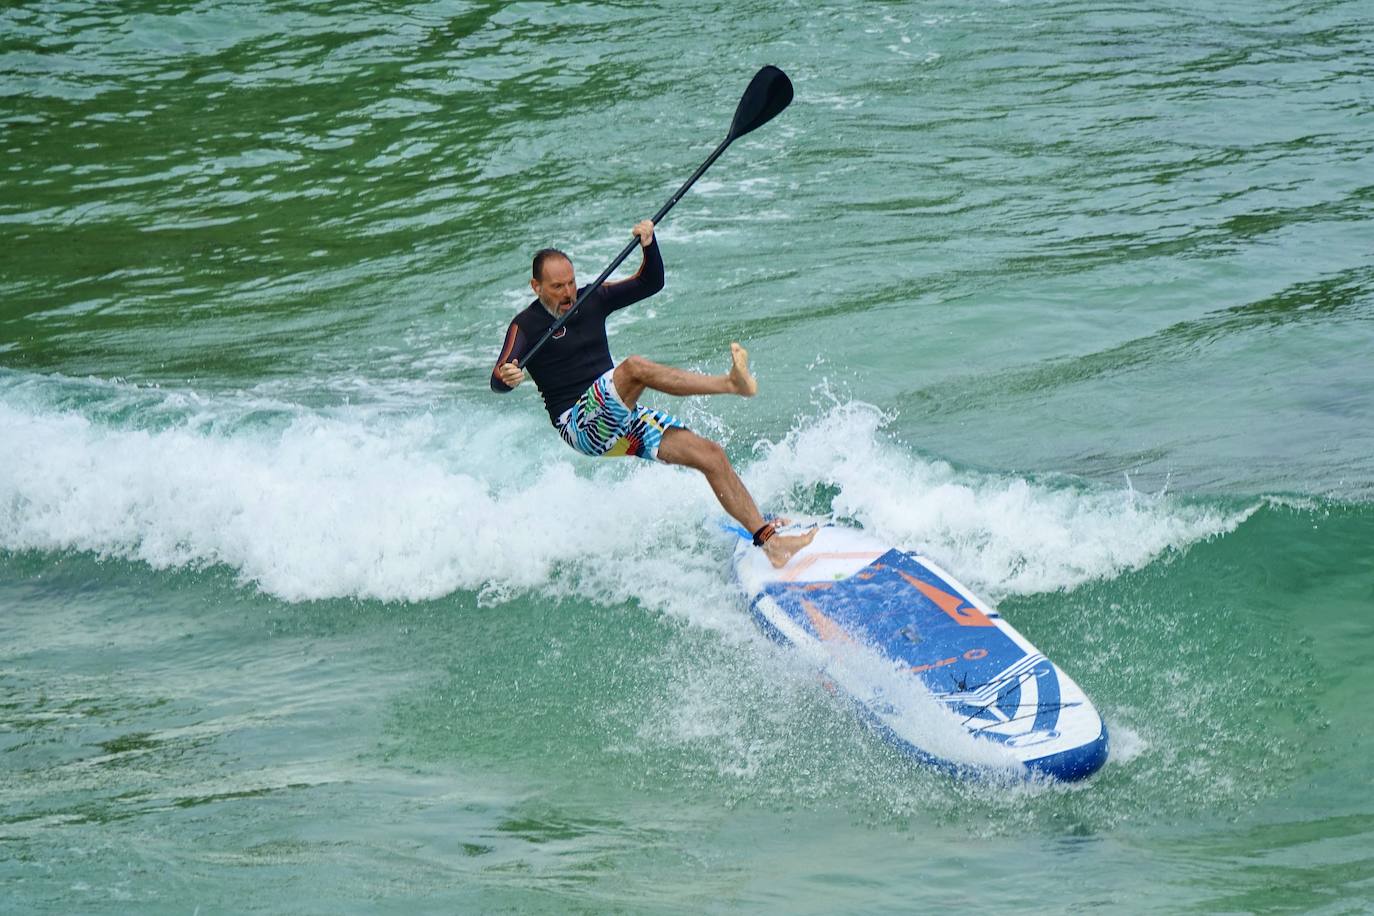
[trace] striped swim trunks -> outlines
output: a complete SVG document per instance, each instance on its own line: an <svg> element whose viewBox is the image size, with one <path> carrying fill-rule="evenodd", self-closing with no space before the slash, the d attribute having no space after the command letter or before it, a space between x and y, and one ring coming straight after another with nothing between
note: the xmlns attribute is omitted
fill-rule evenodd
<svg viewBox="0 0 1374 916"><path fill-rule="evenodd" d="M686 428L685 424L667 413L638 405L632 410L623 403L614 386L612 369L601 375L573 405L559 417L555 425L564 441L579 452L594 457L633 456L653 460L657 458L659 446L664 433L671 428Z"/></svg>

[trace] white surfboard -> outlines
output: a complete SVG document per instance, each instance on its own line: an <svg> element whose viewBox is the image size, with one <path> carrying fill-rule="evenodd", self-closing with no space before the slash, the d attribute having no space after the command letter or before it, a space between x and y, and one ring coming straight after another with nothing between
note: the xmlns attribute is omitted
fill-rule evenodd
<svg viewBox="0 0 1374 916"><path fill-rule="evenodd" d="M991 608L930 559L887 544L861 529L824 523L813 542L781 569L775 569L741 529L733 560L737 576L749 597L751 612L765 633L817 662L828 682L855 702L861 714L892 743L920 760L962 772L999 768L1069 780L1082 779L1099 769L1107 758L1108 736L1101 718L1078 685Z"/></svg>

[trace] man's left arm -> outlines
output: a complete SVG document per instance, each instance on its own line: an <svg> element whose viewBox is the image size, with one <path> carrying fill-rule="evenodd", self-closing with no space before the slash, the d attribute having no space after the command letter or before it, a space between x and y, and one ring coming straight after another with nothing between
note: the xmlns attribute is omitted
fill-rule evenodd
<svg viewBox="0 0 1374 916"><path fill-rule="evenodd" d="M642 262L637 272L629 278L603 285L602 292L605 311L611 312L642 300L661 290L665 280L663 263L654 232L655 226L651 220L643 220L633 228L633 234L639 238L641 246Z"/></svg>

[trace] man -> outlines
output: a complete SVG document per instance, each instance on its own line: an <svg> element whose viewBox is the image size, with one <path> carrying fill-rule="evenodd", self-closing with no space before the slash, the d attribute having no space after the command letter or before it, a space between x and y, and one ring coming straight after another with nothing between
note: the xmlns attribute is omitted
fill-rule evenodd
<svg viewBox="0 0 1374 916"><path fill-rule="evenodd" d="M513 318L491 378L492 390L505 393L522 383L527 370L542 394L549 417L565 442L581 453L596 457L630 455L694 468L703 473L726 511L749 531L775 567L780 567L815 537L815 529L798 536L776 533L775 523L765 520L719 444L691 432L676 417L638 404L645 388L678 396L709 394L755 395L758 385L748 369L748 354L738 343L731 343L732 366L725 375L704 375L658 364L634 355L615 365L610 355L605 326L607 315L656 293L664 286L663 265L651 220L643 220L632 228L641 245L642 263L634 277L600 286L522 370L520 364L525 353L580 296L571 259L557 249L543 249L534 255L530 285L538 299Z"/></svg>

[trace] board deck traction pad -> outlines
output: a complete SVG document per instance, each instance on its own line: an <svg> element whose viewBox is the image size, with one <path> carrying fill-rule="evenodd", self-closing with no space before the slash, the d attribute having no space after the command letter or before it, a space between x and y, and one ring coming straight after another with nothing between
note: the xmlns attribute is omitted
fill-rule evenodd
<svg viewBox="0 0 1374 916"><path fill-rule="evenodd" d="M813 544L772 574L758 565L761 553L742 543L737 547L736 568L743 585L753 593L752 612L765 633L784 644L808 639L823 643L861 642L919 679L973 736L1001 745L1031 773L1067 780L1087 777L1105 762L1108 741L1105 726L1080 687L1003 619L928 558L895 548L885 548L865 532L826 524ZM923 760L960 770L958 762L942 760L920 746L919 736L902 736L883 726L883 697L850 695L889 740Z"/></svg>

